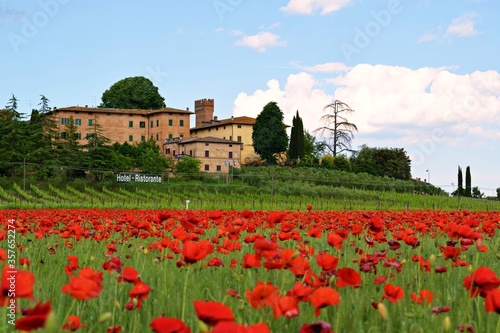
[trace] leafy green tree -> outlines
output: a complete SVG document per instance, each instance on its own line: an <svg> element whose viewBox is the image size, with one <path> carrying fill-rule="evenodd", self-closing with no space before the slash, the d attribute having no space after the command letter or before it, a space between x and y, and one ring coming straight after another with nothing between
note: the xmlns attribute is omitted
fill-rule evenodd
<svg viewBox="0 0 500 333"><path fill-rule="evenodd" d="M166 170L170 167L169 159L166 158L159 153L152 150L147 150L142 157L143 161L141 169L143 172L152 173L158 173L162 172Z"/></svg>
<svg viewBox="0 0 500 333"><path fill-rule="evenodd" d="M179 176L183 176L184 175L186 176L197 175L201 174L200 168L202 163L202 161L198 159L186 156L183 156L174 166L174 173Z"/></svg>
<svg viewBox="0 0 500 333"><path fill-rule="evenodd" d="M305 137L302 120L299 115L298 110L293 119L288 154L288 158L293 161L298 159L305 158Z"/></svg>
<svg viewBox="0 0 500 333"><path fill-rule="evenodd" d="M468 166L466 167L465 184L465 189L464 196L468 197L472 197L472 190L471 179L471 175L470 166Z"/></svg>
<svg viewBox="0 0 500 333"><path fill-rule="evenodd" d="M283 121L283 113L276 102L269 102L263 109L261 113L257 117L253 128L252 137L254 149L268 165L275 165L277 160L276 155L286 151L288 144L288 137L286 131L286 127Z"/></svg>
<svg viewBox="0 0 500 333"><path fill-rule="evenodd" d="M365 172L372 175L384 177L385 176L397 179L406 180L411 179L411 161L403 148L371 148L363 145L359 151L354 154L351 160L352 170L357 173Z"/></svg>
<svg viewBox="0 0 500 333"><path fill-rule="evenodd" d="M347 104L335 99L335 101L327 106L324 109L330 112L322 116L321 120L325 125L315 130L315 132L321 132L323 136L325 132L329 140L324 142L324 147L329 150L333 157L335 157L340 153L347 151L352 152L351 148L351 142L354 137L353 133L358 131L357 126L349 121L345 116L354 112Z"/></svg>
<svg viewBox="0 0 500 333"><path fill-rule="evenodd" d="M158 89L149 79L141 76L136 76L123 79L115 83L102 94L102 103L99 107L106 108L137 109L158 109L165 108L165 99L159 94Z"/></svg>
<svg viewBox="0 0 500 333"><path fill-rule="evenodd" d="M478 186L476 186L472 188L471 193L472 197L475 198L483 198L485 194L480 191Z"/></svg>
<svg viewBox="0 0 500 333"><path fill-rule="evenodd" d="M50 111L51 109L49 106L49 102L50 102L46 96L42 95L40 95L41 97L40 103L38 104L40 107L39 112L42 114L44 114Z"/></svg>
<svg viewBox="0 0 500 333"><path fill-rule="evenodd" d="M338 155L334 158L333 159L333 169L336 170L350 172L351 170L351 165L349 160L343 155Z"/></svg>
<svg viewBox="0 0 500 333"><path fill-rule="evenodd" d="M498 200L500 200L500 187L496 189L497 197Z"/></svg>
<svg viewBox="0 0 500 333"><path fill-rule="evenodd" d="M68 179L83 177L85 176L84 170L85 168L83 148L80 144L78 138L77 128L74 119L71 115L65 127L65 131L61 133L60 138L62 141L61 145L62 149L62 156L61 161L66 169L66 175Z"/></svg>

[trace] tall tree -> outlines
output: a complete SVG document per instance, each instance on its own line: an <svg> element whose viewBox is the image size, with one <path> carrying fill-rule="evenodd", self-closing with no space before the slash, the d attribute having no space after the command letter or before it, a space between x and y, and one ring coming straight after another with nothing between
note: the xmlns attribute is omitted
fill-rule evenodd
<svg viewBox="0 0 500 333"><path fill-rule="evenodd" d="M286 151L288 144L288 137L286 131L286 127L283 121L283 113L276 102L269 102L263 109L261 113L257 117L254 125L253 126L252 137L254 149L268 165L275 165L277 160L276 154L280 154Z"/></svg>
<svg viewBox="0 0 500 333"><path fill-rule="evenodd" d="M321 132L322 136L326 134L328 138L325 142L325 148L327 148L334 157L345 151L351 151L351 142L354 137L354 132L358 131L357 126L349 121L346 116L355 112L347 104L338 100L336 100L324 108L328 113L322 116L321 120L325 125L315 130L315 132Z"/></svg>
<svg viewBox="0 0 500 333"><path fill-rule="evenodd" d="M304 132L302 119L300 118L298 110L297 110L296 114L293 119L288 154L288 158L293 161L298 160L301 158L305 158L305 136Z"/></svg>
<svg viewBox="0 0 500 333"><path fill-rule="evenodd" d="M465 184L465 191L464 196L468 197L472 197L472 190L471 179L471 175L470 166L468 166L466 167Z"/></svg>
<svg viewBox="0 0 500 333"><path fill-rule="evenodd" d="M457 179L458 184L457 193L459 197L463 195L464 194L463 183L463 176L461 167L459 165L458 170L458 181Z"/></svg>
<svg viewBox="0 0 500 333"><path fill-rule="evenodd" d="M15 97L13 93L12 95L5 107L6 109L10 111L12 115L12 119L19 120L23 117L21 115L17 110L18 105L17 103L18 101L16 97Z"/></svg>
<svg viewBox="0 0 500 333"><path fill-rule="evenodd" d="M165 107L165 99L159 94L158 89L149 79L141 76L129 77L121 80L115 83L107 90L102 94L102 103L99 107L108 108L137 109L160 109Z"/></svg>
<svg viewBox="0 0 500 333"><path fill-rule="evenodd" d="M62 162L66 169L66 176L70 179L77 177L83 177L84 175L83 147L80 145L77 130L74 119L71 115L65 127L65 131L61 133L60 141L62 139L61 147L62 145Z"/></svg>
<svg viewBox="0 0 500 333"><path fill-rule="evenodd" d="M46 96L42 95L40 95L41 99L40 98L40 102L38 105L40 106L39 111L42 114L44 114L50 111L51 110L49 106L49 100Z"/></svg>
<svg viewBox="0 0 500 333"><path fill-rule="evenodd" d="M86 138L88 142L85 147L87 148L86 157L86 164L93 180L98 181L102 180L108 170L114 169L113 162L115 158L112 147L109 145L110 141L103 133L103 128L99 121L99 117L94 116L91 126L87 130L89 131Z"/></svg>

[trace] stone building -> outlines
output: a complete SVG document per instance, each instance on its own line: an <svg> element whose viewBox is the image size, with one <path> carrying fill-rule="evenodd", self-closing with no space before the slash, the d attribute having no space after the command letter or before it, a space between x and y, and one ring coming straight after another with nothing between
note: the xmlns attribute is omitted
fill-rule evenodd
<svg viewBox="0 0 500 333"><path fill-rule="evenodd" d="M203 99L195 101L195 108L196 126L190 129L190 133L191 137L201 138L206 137L214 137L231 141L236 141L241 143L241 164L245 164L250 162L256 158L252 138L253 125L257 119L245 116L220 119L214 115L214 99Z"/></svg>
<svg viewBox="0 0 500 333"><path fill-rule="evenodd" d="M227 173L230 165L239 168L241 165L241 149L242 143L237 141L218 138L216 137L193 137L191 138L174 138L165 140L163 146L163 153L168 157L172 157L175 161L186 155L198 159L202 161L201 167L201 171L210 172L222 172Z"/></svg>
<svg viewBox="0 0 500 333"><path fill-rule="evenodd" d="M69 122L69 118L73 117L77 129L78 137L84 146L87 142L87 136L92 134L92 126L96 122L102 126L102 134L113 142L127 142L131 144L149 140L151 137L161 148L165 139L177 137L181 138L190 136L190 115L194 113L187 108L186 110L171 108L166 108L158 110L125 109L103 108L94 108L75 106L62 108L55 108L51 112L57 120L59 136L64 138L66 131L66 126Z"/></svg>

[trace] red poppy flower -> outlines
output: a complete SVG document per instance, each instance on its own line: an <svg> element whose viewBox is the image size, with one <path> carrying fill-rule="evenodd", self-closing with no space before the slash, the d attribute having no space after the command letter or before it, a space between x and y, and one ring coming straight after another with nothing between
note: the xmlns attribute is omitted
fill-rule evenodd
<svg viewBox="0 0 500 333"><path fill-rule="evenodd" d="M327 237L327 243L331 246L336 248L340 250L342 249L342 244L345 239L346 238L344 238L338 234L328 234Z"/></svg>
<svg viewBox="0 0 500 333"><path fill-rule="evenodd" d="M67 321L63 324L62 329L64 330L75 331L80 328L84 328L87 326L85 325L81 325L80 320L81 319L77 316L71 315L69 317L68 315Z"/></svg>
<svg viewBox="0 0 500 333"><path fill-rule="evenodd" d="M497 288L500 284L500 278L497 277L495 272L488 267L480 267L469 275L463 279L463 285L469 292L470 298L477 297L479 294L481 297L485 297L487 292Z"/></svg>
<svg viewBox="0 0 500 333"><path fill-rule="evenodd" d="M128 266L123 269L123 271L122 275L119 279L119 281L123 281L131 283L134 283L140 280L139 277L139 273L135 268Z"/></svg>
<svg viewBox="0 0 500 333"><path fill-rule="evenodd" d="M30 266L30 261L28 257L23 257L19 259L19 265L24 267L25 268L29 268Z"/></svg>
<svg viewBox="0 0 500 333"><path fill-rule="evenodd" d="M390 284L386 284L385 286L384 284L384 290L385 294L383 295L382 299L387 299L391 302L396 303L400 300L404 298L404 291L401 287Z"/></svg>
<svg viewBox="0 0 500 333"><path fill-rule="evenodd" d="M260 261L261 259L254 254L246 254L243 256L243 260L242 267L246 269L249 268L257 268L261 266L261 262Z"/></svg>
<svg viewBox="0 0 500 333"><path fill-rule="evenodd" d="M135 308L139 309L142 308L142 302L147 299L150 292L150 286L142 281L139 280L134 283L134 287L130 290L129 295L129 296L132 300L137 299Z"/></svg>
<svg viewBox="0 0 500 333"><path fill-rule="evenodd" d="M340 295L337 291L330 287L320 287L313 292L310 298L310 304L316 308L314 312L315 316L318 317L322 308L333 305L340 305Z"/></svg>
<svg viewBox="0 0 500 333"><path fill-rule="evenodd" d="M106 333L120 333L122 329L122 327L120 326L112 326L107 328Z"/></svg>
<svg viewBox="0 0 500 333"><path fill-rule="evenodd" d="M0 296L0 306L5 306L9 298L26 298L34 300L33 293L34 286L35 280L35 275L29 271L19 270L17 268L13 268L9 265L5 265L2 270L2 274ZM13 283L15 286L15 290L10 288Z"/></svg>
<svg viewBox="0 0 500 333"><path fill-rule="evenodd" d="M331 328L331 324L322 321L311 324L303 324L300 329L299 333L334 333L334 332Z"/></svg>
<svg viewBox="0 0 500 333"><path fill-rule="evenodd" d="M278 287L274 286L270 282L266 283L260 282L262 281L257 281L257 285L255 286L253 290L246 290L246 298L249 302L252 307L256 309L261 309L265 306L272 306L274 299L279 296L279 291Z"/></svg>
<svg viewBox="0 0 500 333"><path fill-rule="evenodd" d="M460 248L455 247L451 246L446 246L443 251L443 254L446 260L450 259L455 260L460 256L461 252Z"/></svg>
<svg viewBox="0 0 500 333"><path fill-rule="evenodd" d="M271 331L268 326L268 325L264 323L260 323L252 325L247 326L239 324L232 322L219 322L210 333L228 333L232 332L243 333L271 333Z"/></svg>
<svg viewBox="0 0 500 333"><path fill-rule="evenodd" d="M190 329L182 320L175 318L168 318L161 316L154 319L150 322L150 326L152 330L156 333L191 333Z"/></svg>
<svg viewBox="0 0 500 333"><path fill-rule="evenodd" d="M214 245L208 240L203 240L198 243L188 240L183 243L183 248L182 253L184 261L188 264L194 263L203 259L211 253L212 253L214 249Z"/></svg>
<svg viewBox="0 0 500 333"><path fill-rule="evenodd" d="M36 330L40 328L44 328L47 318L51 311L51 304L49 300L45 303L38 302L34 308L26 310L24 316L17 319L15 325L15 329L21 331L29 331Z"/></svg>
<svg viewBox="0 0 500 333"><path fill-rule="evenodd" d="M78 276L70 277L70 283L63 286L62 289L63 294L69 293L73 298L81 300L86 300L92 298L98 297L102 290L102 272L96 271L88 267L86 267L81 269Z"/></svg>
<svg viewBox="0 0 500 333"><path fill-rule="evenodd" d="M299 301L296 297L290 296L280 296L275 298L272 307L275 320L276 319L281 316L289 318L295 317L300 314L300 310L298 305Z"/></svg>
<svg viewBox="0 0 500 333"><path fill-rule="evenodd" d="M73 276L75 271L79 268L78 258L77 256L69 255L67 257L69 263L64 268L65 273L69 276Z"/></svg>
<svg viewBox="0 0 500 333"><path fill-rule="evenodd" d="M343 288L349 286L356 288L359 288L362 282L362 280L361 276L358 272L353 269L349 268L344 268L337 270L336 275L337 275L336 284L337 288Z"/></svg>
<svg viewBox="0 0 500 333"><path fill-rule="evenodd" d="M316 261L319 267L320 266L321 267L323 271L330 271L335 270L338 264L339 258L327 253L318 253L316 257Z"/></svg>
<svg viewBox="0 0 500 333"><path fill-rule="evenodd" d="M412 292L410 296L413 302L419 304L425 303L427 305L431 303L433 299L433 295L432 291L423 289L419 293L419 295L415 294L417 293Z"/></svg>
<svg viewBox="0 0 500 333"><path fill-rule="evenodd" d="M204 322L209 326L215 326L218 322L225 321L234 321L234 315L231 308L219 302L209 301L194 301L193 303L198 319Z"/></svg>
<svg viewBox="0 0 500 333"><path fill-rule="evenodd" d="M485 303L485 308L486 312L495 312L499 314L500 314L500 289L495 289L491 291L490 291L486 294Z"/></svg>
<svg viewBox="0 0 500 333"><path fill-rule="evenodd" d="M299 300L300 301L308 301L310 296L314 290L313 288L305 285L300 282L296 282L293 287L293 288L288 291L286 295L289 296L293 296Z"/></svg>

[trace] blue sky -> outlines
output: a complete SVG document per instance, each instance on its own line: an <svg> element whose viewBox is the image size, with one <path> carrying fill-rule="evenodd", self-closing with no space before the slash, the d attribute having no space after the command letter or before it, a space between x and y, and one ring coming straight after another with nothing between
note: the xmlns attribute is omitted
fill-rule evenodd
<svg viewBox="0 0 500 333"><path fill-rule="evenodd" d="M324 106L336 99L349 104L355 111L350 120L359 126L352 148L365 144L372 147L403 147L412 159L412 177L430 178L431 182L449 191L456 185L457 166L471 166L473 186L479 186L486 195L495 195L495 189L500 186L500 79L499 71L500 45L498 41L500 0L286 0L264 1L252 0L149 0L140 2L128 0L87 1L65 0L0 0L0 74L0 105L5 105L13 93L19 100L19 111L27 113L38 104L41 93L50 99L50 106L98 105L103 92L117 81L130 76L150 77L170 107L193 109L195 99L214 98L218 118L243 115L256 116L268 101L277 101L289 125L297 109L303 119L305 128L310 132L319 127Z"/></svg>

